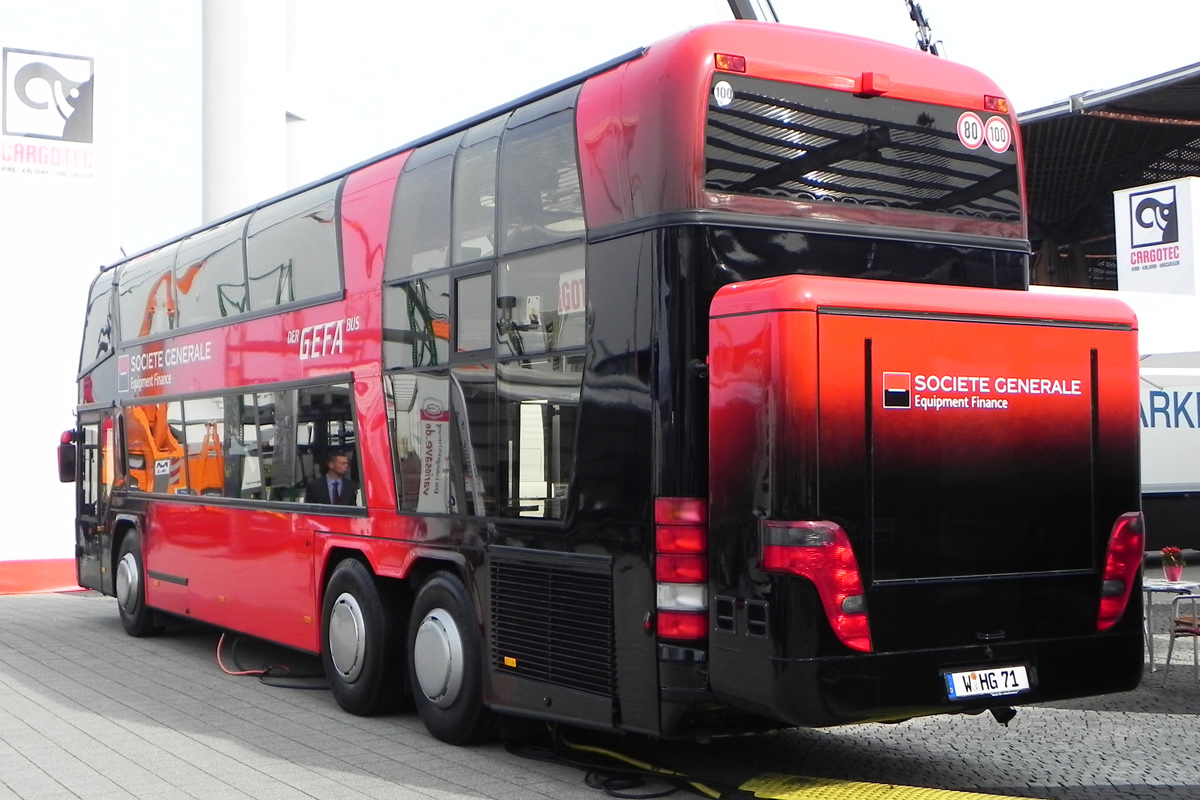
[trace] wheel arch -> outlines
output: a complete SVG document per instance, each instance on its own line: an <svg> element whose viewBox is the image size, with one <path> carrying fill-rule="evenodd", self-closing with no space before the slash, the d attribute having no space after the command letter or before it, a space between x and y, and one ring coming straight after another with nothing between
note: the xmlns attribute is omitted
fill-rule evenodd
<svg viewBox="0 0 1200 800"><path fill-rule="evenodd" d="M145 527L138 516L127 514L119 514L113 519L112 526L111 544L108 554L108 563L106 567L109 575L114 577L105 585L112 585L112 591L110 596L116 596L115 579L120 551L124 540L131 531L136 531L142 538L142 552L141 556L144 569L146 540L145 535Z"/></svg>
<svg viewBox="0 0 1200 800"><path fill-rule="evenodd" d="M476 605L477 611L481 610L480 601L470 574L466 557L457 551L418 547L410 549L397 567L390 558L385 559L375 548L353 546L348 543L334 542L327 548L319 574L317 605L323 604L328 583L334 571L341 562L347 559L356 559L363 563L374 576L413 595L422 583L433 573L440 570L451 570L466 584Z"/></svg>

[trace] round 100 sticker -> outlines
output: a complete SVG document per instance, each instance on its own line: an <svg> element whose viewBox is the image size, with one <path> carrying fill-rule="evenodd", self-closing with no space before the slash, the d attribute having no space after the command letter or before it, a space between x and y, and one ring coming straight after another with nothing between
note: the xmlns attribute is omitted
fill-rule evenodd
<svg viewBox="0 0 1200 800"><path fill-rule="evenodd" d="M987 122L985 128L985 138L988 145L995 153L1002 153L1007 151L1011 144L1012 136L1008 122L1003 117L993 116Z"/></svg>
<svg viewBox="0 0 1200 800"><path fill-rule="evenodd" d="M975 113L968 111L961 114L957 124L957 130L960 141L967 148L973 150L979 148L984 142L984 126L980 117Z"/></svg>

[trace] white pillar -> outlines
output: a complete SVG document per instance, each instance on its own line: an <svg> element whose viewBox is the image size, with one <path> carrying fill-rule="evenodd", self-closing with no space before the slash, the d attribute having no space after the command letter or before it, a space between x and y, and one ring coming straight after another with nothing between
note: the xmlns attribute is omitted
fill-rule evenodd
<svg viewBox="0 0 1200 800"><path fill-rule="evenodd" d="M203 218L208 221L250 205L288 189L286 98L287 57L286 0L203 0Z"/></svg>

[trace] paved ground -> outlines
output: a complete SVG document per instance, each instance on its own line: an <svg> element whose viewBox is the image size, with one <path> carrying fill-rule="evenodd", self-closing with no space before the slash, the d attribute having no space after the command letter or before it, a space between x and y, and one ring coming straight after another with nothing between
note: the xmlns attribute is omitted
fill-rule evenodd
<svg viewBox="0 0 1200 800"><path fill-rule="evenodd" d="M603 793L584 784L584 772L568 765L520 758L498 744L463 749L444 745L428 736L414 714L368 719L343 714L327 692L279 688L222 673L214 657L219 632L203 626L179 626L160 638L137 640L123 634L113 600L91 593L0 597L0 798L283 798L604 798ZM1190 648L1165 689L1160 686L1161 673L1149 674L1139 690L1127 694L1022 710L1006 729L987 716L921 719L895 725L864 725L825 731L796 731L703 744L633 742L612 737L601 744L733 785L763 771L1067 800L1184 797L1200 799L1200 685L1192 677ZM287 657L298 670L316 670L316 661L248 641L231 655L246 668ZM1200 567L1189 567L1187 577L1200 578Z"/></svg>

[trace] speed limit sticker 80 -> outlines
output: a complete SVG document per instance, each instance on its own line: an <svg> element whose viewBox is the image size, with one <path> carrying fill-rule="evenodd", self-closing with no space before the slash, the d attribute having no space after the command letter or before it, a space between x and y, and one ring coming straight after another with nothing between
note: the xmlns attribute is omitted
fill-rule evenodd
<svg viewBox="0 0 1200 800"><path fill-rule="evenodd" d="M957 132L961 143L969 149L974 150L986 142L990 149L997 153L1007 152L1012 142L1012 134L1008 121L1003 117L991 116L986 123L974 112L967 111L960 115L957 125Z"/></svg>

